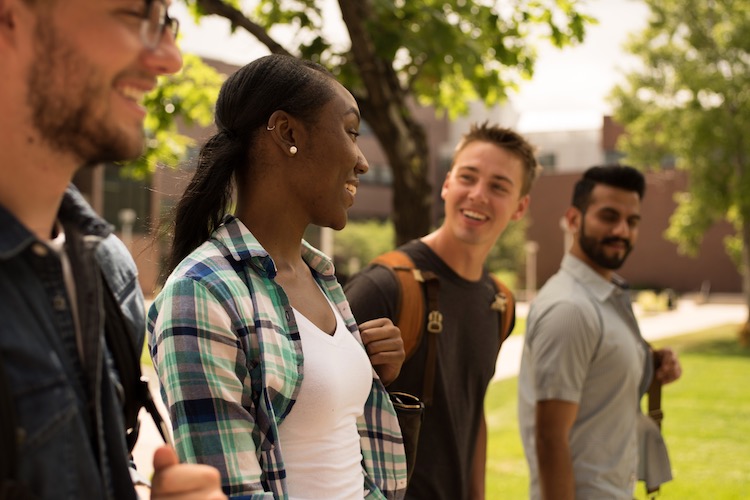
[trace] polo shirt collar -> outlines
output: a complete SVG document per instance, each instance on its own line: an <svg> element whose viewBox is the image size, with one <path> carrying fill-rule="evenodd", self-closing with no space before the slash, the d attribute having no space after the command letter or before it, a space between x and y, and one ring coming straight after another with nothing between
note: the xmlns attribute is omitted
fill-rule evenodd
<svg viewBox="0 0 750 500"><path fill-rule="evenodd" d="M561 264L561 269L573 276L578 281L582 283L591 293L595 297L601 302L608 300L612 294L626 287L626 282L618 275L614 274L611 281L606 280L580 259L570 253L566 253Z"/></svg>

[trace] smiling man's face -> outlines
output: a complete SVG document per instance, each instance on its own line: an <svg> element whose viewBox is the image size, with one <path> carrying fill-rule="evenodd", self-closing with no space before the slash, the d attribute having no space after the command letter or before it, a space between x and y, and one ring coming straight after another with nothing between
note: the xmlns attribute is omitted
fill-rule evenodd
<svg viewBox="0 0 750 500"><path fill-rule="evenodd" d="M528 204L529 195L521 196L523 177L523 162L515 155L493 143L481 141L472 141L456 154L453 166L447 175L442 187L441 196L445 202L445 224L454 238L466 244L481 245L488 249L492 246L511 220L516 220L523 216Z"/></svg>

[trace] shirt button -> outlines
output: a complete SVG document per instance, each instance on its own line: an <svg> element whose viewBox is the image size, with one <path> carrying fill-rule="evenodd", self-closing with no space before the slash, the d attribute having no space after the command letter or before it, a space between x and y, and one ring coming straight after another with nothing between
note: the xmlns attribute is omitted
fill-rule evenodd
<svg viewBox="0 0 750 500"><path fill-rule="evenodd" d="M53 297L53 306L55 310L59 311L63 311L67 309L67 302L65 298L62 294L59 294Z"/></svg>
<svg viewBox="0 0 750 500"><path fill-rule="evenodd" d="M32 245L32 250L37 256L41 257L45 257L48 253L49 252L48 248L44 245L40 243L36 243Z"/></svg>

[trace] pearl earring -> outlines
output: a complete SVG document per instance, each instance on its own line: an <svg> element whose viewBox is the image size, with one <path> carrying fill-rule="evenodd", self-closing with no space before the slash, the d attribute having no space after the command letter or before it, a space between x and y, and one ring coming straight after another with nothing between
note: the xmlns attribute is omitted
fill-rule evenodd
<svg viewBox="0 0 750 500"><path fill-rule="evenodd" d="M291 155L295 155L298 151L298 148L295 146L291 146L289 149L289 151Z"/></svg>

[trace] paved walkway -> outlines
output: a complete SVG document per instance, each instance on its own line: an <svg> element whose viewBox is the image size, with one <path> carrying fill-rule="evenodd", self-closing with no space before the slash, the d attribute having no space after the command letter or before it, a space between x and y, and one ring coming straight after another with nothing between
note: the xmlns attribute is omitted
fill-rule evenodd
<svg viewBox="0 0 750 500"><path fill-rule="evenodd" d="M748 314L746 306L741 303L708 303L699 305L691 300L680 300L676 309L671 311L653 314L644 314L636 308L639 324L643 337L647 340L655 340L730 323L743 323L747 318ZM523 345L523 332L516 331L504 342L501 351L496 367L495 380L505 379L517 375L519 370ZM527 304L519 303L517 307L517 314L524 318L528 310Z"/></svg>
<svg viewBox="0 0 750 500"><path fill-rule="evenodd" d="M713 303L699 305L689 300L681 300L676 310L652 315L642 314L636 311L643 336L648 340L653 340L729 323L741 323L747 319L747 309L742 303L723 304ZM142 474L149 478L153 470L152 459L154 450L163 443L149 415L142 410L141 415L141 433L134 452L135 461ZM523 332L515 332L503 344L496 368L495 380L505 379L517 375L520 363L523 339ZM163 416L167 415L158 391L158 382L151 366L144 366L144 375L148 377L154 399ZM528 305L520 302L517 306L517 314L521 317L526 317Z"/></svg>

